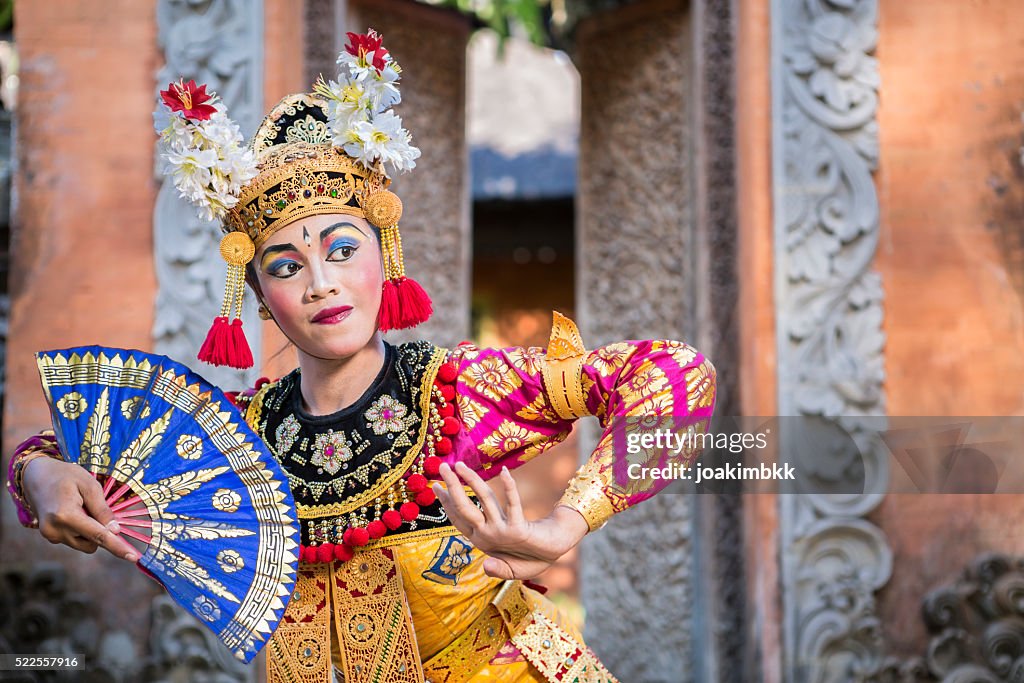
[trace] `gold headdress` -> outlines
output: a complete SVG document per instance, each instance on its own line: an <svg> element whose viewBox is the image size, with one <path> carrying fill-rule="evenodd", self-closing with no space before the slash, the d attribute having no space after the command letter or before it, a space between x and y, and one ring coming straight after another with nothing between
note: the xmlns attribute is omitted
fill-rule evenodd
<svg viewBox="0 0 1024 683"><path fill-rule="evenodd" d="M267 115L245 151L240 147L241 137L213 95L206 95L204 86L174 84L161 93L165 110L158 111L157 130L161 134L162 154L181 194L192 200L206 217L222 219L225 233L219 249L229 268L222 308L198 354L201 361L241 368L251 367L253 360L240 325L245 269L259 247L275 231L297 219L317 214L345 213L362 217L380 229L385 278L379 321L380 330L410 328L428 319L433 309L429 298L419 284L405 276L399 225L403 203L389 189L388 167L404 172L413 168L420 151L410 145L410 136L390 107L401 100L396 86L400 69L381 44L381 37L371 30L366 34L348 34L350 42L337 61L341 69L338 82L317 82L314 93L286 96Z"/></svg>

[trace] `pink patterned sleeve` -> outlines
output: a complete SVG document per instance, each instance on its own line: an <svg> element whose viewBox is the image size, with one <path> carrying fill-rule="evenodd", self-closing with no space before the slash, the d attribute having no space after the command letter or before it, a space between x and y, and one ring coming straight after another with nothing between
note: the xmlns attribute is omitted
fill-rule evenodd
<svg viewBox="0 0 1024 683"><path fill-rule="evenodd" d="M708 359L686 343L664 340L618 342L584 353L576 380L586 407L579 406L580 414L596 415L603 429L598 445L570 482L560 504L579 510L593 530L603 525L611 515L653 496L672 481L661 479L624 480L621 469L614 467L624 430L635 429L641 419L664 418L679 431L706 432L715 403L715 369ZM458 369L456 399L462 428L448 461L462 460L486 478L497 476L502 465L513 469L566 438L577 415L566 416L564 407L558 412L543 372L550 351L540 348L481 349L471 345L461 345L450 353ZM691 448L673 455L681 463L697 455Z"/></svg>

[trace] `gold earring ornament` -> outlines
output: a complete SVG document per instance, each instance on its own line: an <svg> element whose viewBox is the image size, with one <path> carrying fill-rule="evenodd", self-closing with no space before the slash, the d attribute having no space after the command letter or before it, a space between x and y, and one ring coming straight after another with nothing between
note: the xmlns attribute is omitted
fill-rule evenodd
<svg viewBox="0 0 1024 683"><path fill-rule="evenodd" d="M254 258L255 246L248 234L236 231L227 233L222 239L220 245L220 253L227 265L227 273L224 297L221 310L210 329L198 355L199 360L215 365L245 369L253 366L253 358L242 328L241 316L245 279L245 267Z"/></svg>

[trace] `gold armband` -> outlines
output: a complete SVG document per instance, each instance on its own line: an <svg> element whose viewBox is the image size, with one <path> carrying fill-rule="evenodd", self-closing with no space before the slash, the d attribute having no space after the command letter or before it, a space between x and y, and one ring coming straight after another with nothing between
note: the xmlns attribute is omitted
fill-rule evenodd
<svg viewBox="0 0 1024 683"><path fill-rule="evenodd" d="M592 414L587 407L582 384L582 367L587 353L575 322L553 310L554 321L545 359L542 366L542 372L544 383L552 408L558 416L564 419L574 419Z"/></svg>
<svg viewBox="0 0 1024 683"><path fill-rule="evenodd" d="M587 462L578 470L560 499L558 504L574 509L582 515L587 522L590 532L603 527L615 512L612 502L604 492L605 486L604 478L598 473L598 465L593 462Z"/></svg>

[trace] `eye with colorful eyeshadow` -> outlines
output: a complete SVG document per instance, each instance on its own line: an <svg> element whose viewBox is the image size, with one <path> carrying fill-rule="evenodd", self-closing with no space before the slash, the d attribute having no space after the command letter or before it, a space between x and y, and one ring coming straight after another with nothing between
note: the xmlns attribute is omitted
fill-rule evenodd
<svg viewBox="0 0 1024 683"><path fill-rule="evenodd" d="M351 258L359 247L359 242L350 238L344 238L340 237L331 241L327 251L328 252L327 261L340 262L346 261Z"/></svg>
<svg viewBox="0 0 1024 683"><path fill-rule="evenodd" d="M276 259L263 269L266 273L274 277L283 279L291 277L299 271L302 267L300 263L293 259L284 258Z"/></svg>
<svg viewBox="0 0 1024 683"><path fill-rule="evenodd" d="M346 261L351 258L355 254L355 250L360 247L344 240L335 240L327 256L327 260L332 261Z"/></svg>

